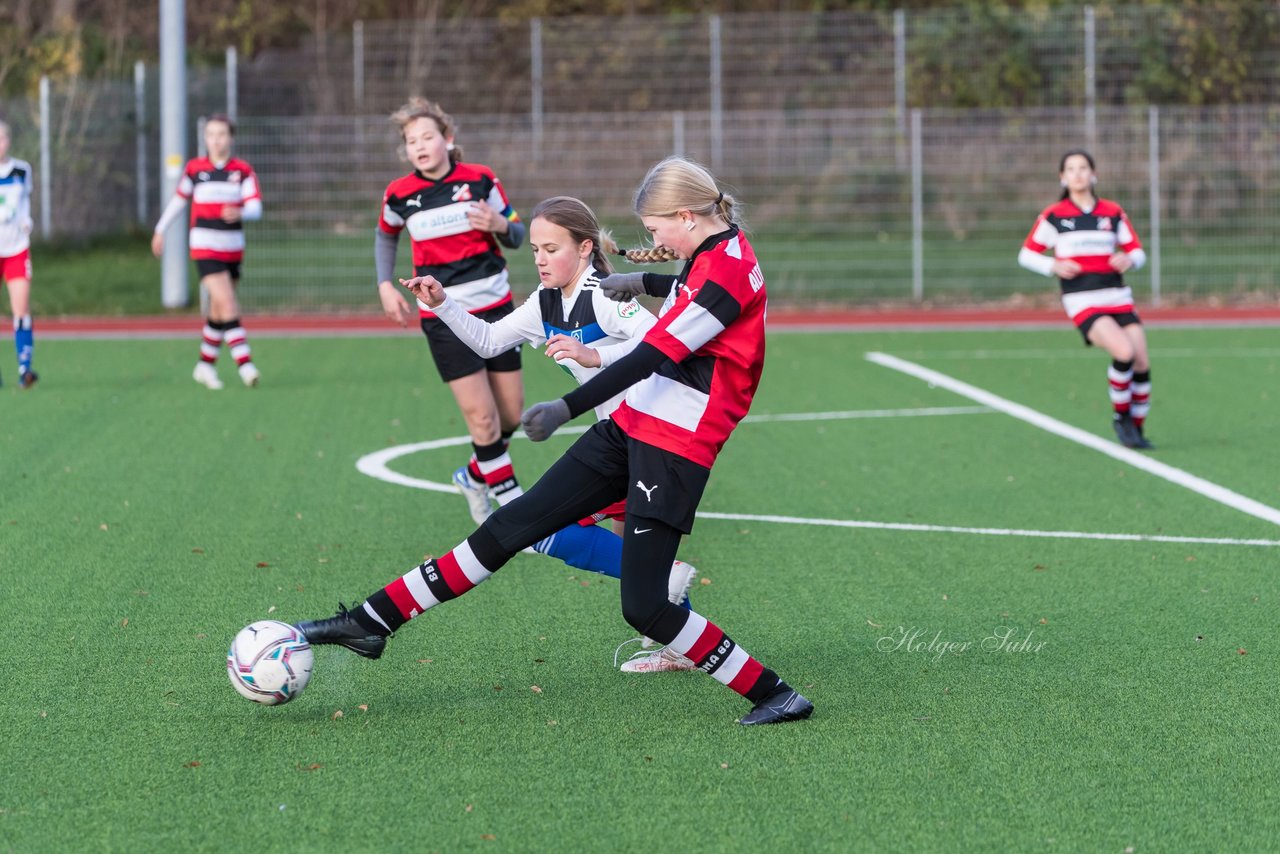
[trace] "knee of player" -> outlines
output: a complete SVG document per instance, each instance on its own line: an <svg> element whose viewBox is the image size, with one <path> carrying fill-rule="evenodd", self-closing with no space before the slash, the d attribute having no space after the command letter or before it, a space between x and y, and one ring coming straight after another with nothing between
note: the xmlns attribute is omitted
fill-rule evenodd
<svg viewBox="0 0 1280 854"><path fill-rule="evenodd" d="M659 596L651 601L638 599L624 596L622 604L622 614L628 624L642 634L648 635L663 612L664 608L668 603L666 599Z"/></svg>

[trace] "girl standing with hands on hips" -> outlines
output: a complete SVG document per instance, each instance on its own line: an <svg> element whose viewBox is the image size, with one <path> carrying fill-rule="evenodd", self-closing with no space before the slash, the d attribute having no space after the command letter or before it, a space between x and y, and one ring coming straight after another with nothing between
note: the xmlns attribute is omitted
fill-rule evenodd
<svg viewBox="0 0 1280 854"><path fill-rule="evenodd" d="M1098 197L1094 189L1097 180L1093 156L1084 150L1072 149L1062 156L1059 172L1062 194L1059 201L1042 211L1017 256L1020 266L1060 280L1063 307L1088 346L1099 346L1113 359L1107 371L1110 397L1113 407L1113 427L1121 445L1138 449L1154 449L1154 445L1145 438L1144 425L1150 407L1151 373L1144 327L1134 309L1133 295L1122 275L1145 264L1146 255L1125 211L1115 202ZM1051 248L1053 257L1042 254Z"/></svg>
<svg viewBox="0 0 1280 854"><path fill-rule="evenodd" d="M669 602L667 580L681 537L691 531L696 510L718 453L750 407L763 368L767 298L764 276L738 221L734 199L722 191L706 168L675 156L653 166L636 192L634 208L656 244L687 262L678 278L633 273L601 282L603 291L622 300L665 287L666 300L657 322L631 352L564 397L532 406L521 418L526 435L543 442L562 424L625 391L625 398L609 419L594 423L525 495L500 508L466 540L439 558L427 560L350 610L342 607L335 617L298 624L312 644L338 644L372 659L381 656L388 636L434 605L460 596L493 574L522 549L613 502L627 499L621 570L622 616L641 634L663 643L754 705L739 721L744 726L807 719L814 705L702 615Z"/></svg>
<svg viewBox="0 0 1280 854"><path fill-rule="evenodd" d="M513 311L506 262L498 244L514 249L521 245L525 232L496 175L486 166L463 162L461 147L455 143L456 123L437 103L416 96L392 115L413 172L392 182L385 191L375 241L375 258L379 299L387 317L406 327L413 314L403 295L397 290L393 279L399 233L407 228L411 239L415 276L431 276L444 285L458 306L485 321L497 320ZM470 433L474 452L469 462L453 473L454 484L468 501L472 518L479 524L492 512L491 496L501 505L522 494L507 449L524 404L519 347L487 359L481 358L449 329L424 302L418 301L418 317L441 379L448 385Z"/></svg>

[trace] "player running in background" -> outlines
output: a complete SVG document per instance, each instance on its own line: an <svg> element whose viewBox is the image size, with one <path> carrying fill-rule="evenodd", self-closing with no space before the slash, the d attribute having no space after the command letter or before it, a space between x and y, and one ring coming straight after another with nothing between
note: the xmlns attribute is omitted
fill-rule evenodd
<svg viewBox="0 0 1280 854"><path fill-rule="evenodd" d="M666 581L682 535L689 532L711 468L722 446L748 410L763 369L767 296L763 274L735 215L735 201L721 191L708 171L690 161L673 156L652 167L636 193L635 208L656 243L688 261L673 286L669 277L632 274L601 283L606 292L624 299L665 290L666 300L658 322L631 352L564 397L532 406L521 418L525 433L536 442L547 439L559 426L625 390L627 396L609 420L595 422L523 497L502 506L464 542L440 557L425 561L351 610L342 607L335 617L298 624L311 643L341 645L371 659L381 656L388 636L436 604L458 597L489 577L522 549L609 503L627 498L622 564L622 610L625 619L641 634L666 644L755 705L739 722L747 726L808 718L814 706L707 619L668 601Z"/></svg>
<svg viewBox="0 0 1280 854"><path fill-rule="evenodd" d="M203 330L200 357L193 372L194 380L212 390L224 388L215 368L221 344L225 341L238 366L239 375L245 386L257 386L261 374L254 364L242 323L236 292L245 245L243 222L261 219L262 205L257 178L249 163L231 155L235 128L228 115L214 114L205 121L204 138L207 156L188 161L174 196L160 217L152 238L152 252L157 258L163 254L165 232L190 200L191 204L189 247L200 277L200 283L208 295L208 313Z"/></svg>
<svg viewBox="0 0 1280 854"><path fill-rule="evenodd" d="M17 352L19 388L30 389L37 382L38 376L32 367L34 338L32 318L30 312L30 285L32 277L29 236L33 226L30 210L33 182L31 165L25 161L10 157L10 126L0 120L0 278L8 288L14 326L15 347Z"/></svg>
<svg viewBox="0 0 1280 854"><path fill-rule="evenodd" d="M1042 211L1019 253L1018 260L1023 267L1060 280L1063 307L1084 338L1086 346L1098 345L1113 358L1107 374L1113 411L1113 426L1119 442L1129 448L1154 449L1143 432L1150 405L1151 378L1147 345L1143 326L1134 309L1133 293L1123 280L1123 272L1143 266L1147 257L1125 212L1115 202L1098 197L1095 192L1096 177L1094 160L1088 152L1077 149L1066 152L1060 162L1061 200ZM1052 257L1042 254L1049 249L1055 250Z"/></svg>
<svg viewBox="0 0 1280 854"><path fill-rule="evenodd" d="M407 228L411 239L415 276L431 276L443 284L460 308L486 321L497 320L513 311L506 263L498 244L517 249L524 239L524 228L493 171L486 166L462 162L462 148L455 144L456 123L437 103L415 97L390 117L400 130L411 173L392 182L385 191L375 241L375 260L379 297L386 316L407 327L412 311L393 281L399 233ZM524 400L519 347L485 360L470 349L424 304L419 301L419 319L441 379L448 384L472 438L474 454L468 464L454 472L453 482L468 502L473 519L479 524L493 511L491 497L503 505L521 494L508 451L509 439L517 427Z"/></svg>
<svg viewBox="0 0 1280 854"><path fill-rule="evenodd" d="M493 321L485 321L462 310L438 281L430 276L400 281L465 343L483 358L490 359L525 342L537 347L547 343L547 354L582 384L633 349L657 319L633 299L617 303L599 290L598 281L614 271L608 256L619 250L585 202L564 195L545 200L534 208L529 225L529 238L541 286L513 312ZM620 579L625 501L618 502L535 543L534 549L575 567ZM665 647L653 652L641 652L622 664L622 671L644 673L694 669L693 661ZM676 559L668 580L668 599L675 604L685 603L696 569ZM622 401L622 392L594 408L599 419L608 419ZM607 518L614 520L612 532L597 524Z"/></svg>

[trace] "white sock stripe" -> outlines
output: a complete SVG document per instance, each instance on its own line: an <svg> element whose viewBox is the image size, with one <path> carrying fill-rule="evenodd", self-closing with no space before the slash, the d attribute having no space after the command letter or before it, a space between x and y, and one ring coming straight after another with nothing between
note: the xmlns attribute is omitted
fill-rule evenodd
<svg viewBox="0 0 1280 854"><path fill-rule="evenodd" d="M21 330L30 331L33 327L32 315L24 315L19 317L14 317L14 327L15 331Z"/></svg>
<svg viewBox="0 0 1280 854"><path fill-rule="evenodd" d="M504 490L492 490L493 496L497 501L500 506L504 506L524 494L522 488L516 485Z"/></svg>
<svg viewBox="0 0 1280 854"><path fill-rule="evenodd" d="M1109 366L1107 373L1108 379L1114 382L1123 383L1128 383L1132 381L1133 374L1132 370L1121 372L1114 368L1114 366Z"/></svg>
<svg viewBox="0 0 1280 854"><path fill-rule="evenodd" d="M668 645L683 655L687 654L702 634L708 623L705 618L693 611L689 611L686 624L674 640Z"/></svg>
<svg viewBox="0 0 1280 854"><path fill-rule="evenodd" d="M367 614L382 626L389 632L391 631L390 627L386 624L378 614L374 611L367 601L362 607L366 614Z"/></svg>
<svg viewBox="0 0 1280 854"><path fill-rule="evenodd" d="M418 605L419 612L423 612L439 604L438 600L431 592L419 568L416 567L402 577L408 591Z"/></svg>
<svg viewBox="0 0 1280 854"><path fill-rule="evenodd" d="M478 468L483 474L487 474L497 470L505 466L512 466L512 461L509 453L505 452L492 460L482 461L477 461Z"/></svg>
<svg viewBox="0 0 1280 854"><path fill-rule="evenodd" d="M1132 396L1130 390L1121 390L1111 389L1109 393L1110 399L1113 403L1125 403L1130 402Z"/></svg>
<svg viewBox="0 0 1280 854"><path fill-rule="evenodd" d="M230 349L233 358L239 359L250 354L250 349L248 345L241 343L241 344L233 346Z"/></svg>
<svg viewBox="0 0 1280 854"><path fill-rule="evenodd" d="M458 546L454 548L453 554L464 575L474 584L479 584L489 577L492 573L483 566L476 557L468 542L464 541Z"/></svg>
<svg viewBox="0 0 1280 854"><path fill-rule="evenodd" d="M206 356L211 360L216 359L219 353L219 348L207 343L202 343L200 350L202 355Z"/></svg>
<svg viewBox="0 0 1280 854"><path fill-rule="evenodd" d="M737 676L750 657L740 646L736 645L725 662L711 674L715 679L727 685Z"/></svg>
<svg viewBox="0 0 1280 854"><path fill-rule="evenodd" d="M1151 389L1151 382L1135 382L1131 384L1131 389L1134 394L1149 394Z"/></svg>

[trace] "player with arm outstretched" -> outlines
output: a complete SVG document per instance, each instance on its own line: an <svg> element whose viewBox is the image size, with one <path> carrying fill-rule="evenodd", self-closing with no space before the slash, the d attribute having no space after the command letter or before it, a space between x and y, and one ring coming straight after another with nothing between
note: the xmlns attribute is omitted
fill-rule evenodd
<svg viewBox="0 0 1280 854"><path fill-rule="evenodd" d="M428 559L351 609L341 607L337 616L298 624L311 643L341 645L371 659L380 657L391 634L437 604L457 598L488 578L524 548L605 505L627 498L622 564L622 613L639 633L666 644L754 705L740 721L744 726L807 719L814 705L702 615L669 602L666 583L681 537L691 531L696 511L718 453L749 408L763 371L767 293L763 273L735 215L735 201L718 188L709 171L678 156L664 160L651 169L637 191L635 208L654 241L687 261L657 321L633 351L563 398L530 407L521 418L526 433L533 441L544 441L561 425L625 390L626 398L609 420L595 422L524 496L501 507L466 540L438 558Z"/></svg>
<svg viewBox="0 0 1280 854"><path fill-rule="evenodd" d="M1093 158L1088 152L1076 149L1064 153L1060 163L1061 200L1042 211L1018 254L1019 265L1043 275L1059 277L1064 308L1088 346L1099 345L1113 359L1107 371L1110 398L1113 406L1113 428L1121 444L1136 449L1154 449L1154 445L1145 437L1144 426L1150 407L1151 377L1148 350L1143 324L1135 311L1133 293L1123 280L1123 273L1141 268L1146 257L1136 233L1123 209L1113 201L1098 197L1094 189L1097 180ZM1053 256L1042 254L1051 248Z"/></svg>
<svg viewBox="0 0 1280 854"><path fill-rule="evenodd" d="M202 333L200 357L193 371L193 379L212 391L224 388L215 368L221 345L225 343L237 364L240 380L248 387L257 387L261 374L254 363L242 320L237 291L245 247L243 223L262 218L262 201L257 177L249 162L231 155L236 127L228 116L216 113L206 120L204 134L207 155L187 162L176 192L154 228L151 251L157 258L163 254L165 232L191 203L189 250L208 298L208 313Z"/></svg>
<svg viewBox="0 0 1280 854"><path fill-rule="evenodd" d="M547 343L547 354L582 384L632 350L657 319L634 300L616 301L603 294L597 282L613 272L608 256L618 249L586 204L575 198L560 196L543 201L534 209L529 226L530 243L540 281L539 288L509 315L487 322L461 309L437 280L430 276L400 281L463 341L483 358L491 358L525 342L537 347ZM534 543L534 550L561 560L571 566L620 579L625 502L617 502ZM624 672L646 673L694 669L691 660L665 648L652 652L642 651L621 665ZM678 559L672 563L667 596L675 604L686 603L696 568ZM624 398L622 392L595 408L597 418L608 419ZM598 526L605 519L613 519L614 531Z"/></svg>

